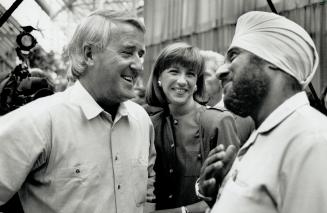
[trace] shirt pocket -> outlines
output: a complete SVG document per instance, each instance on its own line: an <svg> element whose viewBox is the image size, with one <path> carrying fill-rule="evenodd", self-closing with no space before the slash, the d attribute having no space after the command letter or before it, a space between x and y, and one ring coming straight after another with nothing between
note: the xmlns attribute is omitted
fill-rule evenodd
<svg viewBox="0 0 327 213"><path fill-rule="evenodd" d="M260 196L260 192L259 188L261 187L256 187L249 184L245 181L239 178L233 177L234 176L230 177L226 184L223 188L221 192L234 197L236 199L244 201L245 200L251 200L253 201L260 200L261 194ZM220 196L220 193L217 195Z"/></svg>
<svg viewBox="0 0 327 213"><path fill-rule="evenodd" d="M77 166L57 169L53 176L53 181L58 182L68 182L73 181L83 182L92 179L93 181L96 180L99 175L97 171L97 166L95 165L81 165Z"/></svg>
<svg viewBox="0 0 327 213"><path fill-rule="evenodd" d="M83 206L84 204L83 198L90 196L91 193L96 193L96 188L99 186L100 176L97 165L80 165L78 166L69 167L63 168L59 168L54 171L51 177L51 183L49 189L54 196L47 197L49 203L54 207L56 212L68 212L63 210L71 209L71 202L66 202L74 196L74 204L78 203L79 206Z"/></svg>
<svg viewBox="0 0 327 213"><path fill-rule="evenodd" d="M134 161L132 169L132 177L131 181L133 182L133 193L135 202L137 207L143 206L146 201L147 187L148 176L147 165L146 163L141 161L142 160L137 160L135 161Z"/></svg>

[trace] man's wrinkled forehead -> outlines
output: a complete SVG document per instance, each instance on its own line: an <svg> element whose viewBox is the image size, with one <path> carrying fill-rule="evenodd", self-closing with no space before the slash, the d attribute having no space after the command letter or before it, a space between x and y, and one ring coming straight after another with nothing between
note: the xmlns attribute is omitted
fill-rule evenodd
<svg viewBox="0 0 327 213"><path fill-rule="evenodd" d="M112 27L110 34L110 39L112 44L118 44L118 43L129 48L136 48L141 49L145 52L145 33L133 25L128 23L119 23L117 26L117 22L114 27Z"/></svg>

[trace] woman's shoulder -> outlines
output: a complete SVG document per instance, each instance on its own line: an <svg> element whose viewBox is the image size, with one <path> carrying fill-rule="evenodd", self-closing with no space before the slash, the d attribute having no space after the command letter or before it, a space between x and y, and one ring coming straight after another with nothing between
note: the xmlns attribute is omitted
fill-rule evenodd
<svg viewBox="0 0 327 213"><path fill-rule="evenodd" d="M203 106L202 111L203 109L202 116L207 120L217 120L222 119L226 117L229 117L234 118L233 114L225 108L223 107L219 107Z"/></svg>

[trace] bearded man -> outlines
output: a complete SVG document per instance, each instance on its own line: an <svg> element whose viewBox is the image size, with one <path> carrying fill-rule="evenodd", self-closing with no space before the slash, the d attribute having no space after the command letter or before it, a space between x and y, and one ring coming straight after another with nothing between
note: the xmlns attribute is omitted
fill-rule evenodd
<svg viewBox="0 0 327 213"><path fill-rule="evenodd" d="M224 103L229 110L241 116L251 116L255 123L255 129L247 141L239 151L235 160L232 164L234 150L231 146L226 150L222 147L218 147L212 150L203 166L201 176L198 184L200 196L213 206L211 213L251 213L255 212L266 213L316 213L327 212L327 185L325 181L327 173L327 118L317 110L310 106L304 89L312 79L317 68L319 59L314 43L307 32L297 24L281 16L272 13L252 11L242 15L238 20L234 37L226 57L224 74L218 74L224 86ZM219 190L216 184L218 178L225 178Z"/></svg>

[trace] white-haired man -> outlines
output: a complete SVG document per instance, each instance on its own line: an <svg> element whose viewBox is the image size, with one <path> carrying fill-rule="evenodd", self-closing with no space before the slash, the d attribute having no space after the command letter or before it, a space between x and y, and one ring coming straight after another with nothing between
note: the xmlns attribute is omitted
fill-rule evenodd
<svg viewBox="0 0 327 213"><path fill-rule="evenodd" d="M144 37L145 29L143 24L130 12L121 12L106 10L98 10L89 15L77 28L69 45L69 54L72 64L72 74L78 79L76 83L65 91L36 101L22 107L0 118L0 205L6 202L14 193L18 191L25 213L90 212L104 213L131 212L143 212L146 200L153 200L153 187L154 177L153 166L155 158L153 126L149 117L142 107L128 100L134 97L133 87L137 77L142 70L142 57L145 52Z"/></svg>
<svg viewBox="0 0 327 213"><path fill-rule="evenodd" d="M295 23L281 16L271 13L254 11L242 15L238 20L234 37L227 54L226 62L227 72L219 77L223 83L225 93L224 102L228 109L242 116L251 116L255 123L255 130L245 144L239 151L217 194L216 178L222 178L228 170L233 156L233 150L231 146L224 152L222 147L218 147L211 152L204 164L199 184L199 193L214 205L211 212L246 213L260 212L265 213L316 213L327 212L327 186L325 182L327 171L327 118L309 105L308 98L303 90L311 80L318 65L318 56L314 43L306 31Z"/></svg>

